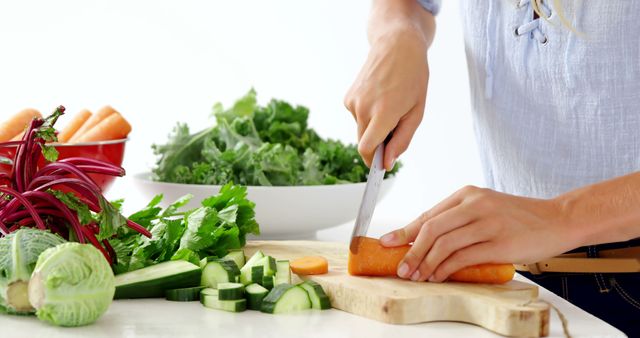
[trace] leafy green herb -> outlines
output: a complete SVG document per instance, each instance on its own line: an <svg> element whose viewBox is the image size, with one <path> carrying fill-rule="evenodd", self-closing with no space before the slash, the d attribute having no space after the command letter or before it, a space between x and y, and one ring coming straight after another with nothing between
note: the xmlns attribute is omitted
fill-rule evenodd
<svg viewBox="0 0 640 338"><path fill-rule="evenodd" d="M190 133L188 126L179 122L166 144L152 146L159 159L153 171L155 180L169 182L195 184L209 184L222 185L232 181L238 184L272 186L337 184L365 181L368 170L354 145L346 145L339 141L321 139L314 130L308 127L309 110L301 106L293 106L284 101L273 99L265 106L257 105L256 92L252 89L229 108L225 110L221 103L214 104L213 111L217 124L194 134ZM393 175L398 171L398 165L386 175Z"/></svg>
<svg viewBox="0 0 640 338"><path fill-rule="evenodd" d="M152 237L148 238L122 227L117 230L117 236L109 240L117 256L117 263L114 268L116 274L138 269L165 261L183 259L197 264L201 258L209 256L224 256L229 250L241 248L246 242L246 234L259 234L259 226L255 220L254 203L247 199L246 187L228 184L221 188L219 193L202 201L200 207L189 210L183 210L185 205L192 199L191 195L183 196L163 210L159 205L163 195L158 195L143 209L129 216L130 219L150 230Z"/></svg>

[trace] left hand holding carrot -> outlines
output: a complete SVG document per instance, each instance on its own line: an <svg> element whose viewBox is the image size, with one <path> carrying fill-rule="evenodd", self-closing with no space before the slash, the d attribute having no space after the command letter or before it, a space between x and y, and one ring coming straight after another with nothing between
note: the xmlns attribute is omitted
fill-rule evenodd
<svg viewBox="0 0 640 338"><path fill-rule="evenodd" d="M473 187L465 187L446 199L405 227L394 231L382 237L381 242L384 246L391 247L401 246L414 242L399 265L397 273L399 277L419 281L441 282L463 268L484 263L532 263L560 254L578 246L570 240L569 227L563 221L561 207L557 201L519 197L490 190Z"/></svg>

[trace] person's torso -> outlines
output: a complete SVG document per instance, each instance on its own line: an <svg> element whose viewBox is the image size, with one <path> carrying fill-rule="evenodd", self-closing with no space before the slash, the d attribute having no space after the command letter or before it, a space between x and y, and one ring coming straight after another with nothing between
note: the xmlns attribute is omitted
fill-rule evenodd
<svg viewBox="0 0 640 338"><path fill-rule="evenodd" d="M526 1L507 0L461 1L475 128L488 187L504 192L532 197L549 198L581 186L640 170L640 17L640 1L574 0L561 1L565 15L584 36L579 36L560 24L557 10L549 4L550 21L534 19L531 4Z"/></svg>

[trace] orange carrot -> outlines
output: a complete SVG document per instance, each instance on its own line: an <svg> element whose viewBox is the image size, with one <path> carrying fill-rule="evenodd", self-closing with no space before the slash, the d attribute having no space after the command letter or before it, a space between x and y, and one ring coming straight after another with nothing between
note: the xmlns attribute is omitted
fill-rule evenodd
<svg viewBox="0 0 640 338"><path fill-rule="evenodd" d="M131 130L131 125L118 113L116 112L101 121L88 131L79 137L76 142L89 142L120 139L126 138Z"/></svg>
<svg viewBox="0 0 640 338"><path fill-rule="evenodd" d="M291 271L299 275L315 275L324 274L328 272L328 261L324 257L318 256L309 256L305 257L302 257L291 261L290 264Z"/></svg>
<svg viewBox="0 0 640 338"><path fill-rule="evenodd" d="M390 248L383 247L377 239L365 237L356 237L354 241L353 245L357 246L355 255L350 249L348 264L348 271L350 275L373 276L397 276L397 266L412 246L408 245ZM500 284L507 282L513 279L515 269L512 264L482 264L465 268L451 275L448 280L462 282Z"/></svg>
<svg viewBox="0 0 640 338"><path fill-rule="evenodd" d="M87 109L83 109L72 118L65 127L58 135L58 142L63 143L68 142L74 135L93 114Z"/></svg>
<svg viewBox="0 0 640 338"><path fill-rule="evenodd" d="M67 142L79 142L78 140L86 133L95 126L103 120L117 111L112 107L107 105L99 110L84 122L82 125Z"/></svg>
<svg viewBox="0 0 640 338"><path fill-rule="evenodd" d="M21 131L21 132L12 138L11 141L18 141L22 139L25 133L25 131Z"/></svg>
<svg viewBox="0 0 640 338"><path fill-rule="evenodd" d="M10 118L4 122L0 123L0 142L3 142L11 140L18 135L23 132L34 117L42 117L38 111L34 109L29 108L21 111L14 115Z"/></svg>

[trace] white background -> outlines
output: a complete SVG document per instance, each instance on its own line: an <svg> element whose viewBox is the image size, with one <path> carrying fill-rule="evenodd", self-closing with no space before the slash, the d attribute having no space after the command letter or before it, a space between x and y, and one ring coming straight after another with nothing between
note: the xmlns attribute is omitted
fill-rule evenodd
<svg viewBox="0 0 640 338"><path fill-rule="evenodd" d="M106 104L111 104L128 118L133 126L124 166L130 174L148 170L155 161L149 145L164 140L176 121L186 121L196 130L212 122L209 116L211 107L217 100L228 104L254 86L262 103L273 97L308 106L311 110L310 124L323 136L355 143L355 123L342 104L343 96L367 55L366 25L370 4L368 0L246 1L4 1L0 5L0 118L26 107L33 107L47 113L61 103L73 114L85 107L94 111ZM401 158L404 166L392 191L377 209L379 216L370 232L375 235L400 226L465 184L483 184L471 123L466 64L457 2L447 2L437 20L438 34L429 54L431 73L425 118L408 152ZM128 208L138 207L144 202L127 191L128 180L121 180L111 192L110 197L128 197Z"/></svg>

